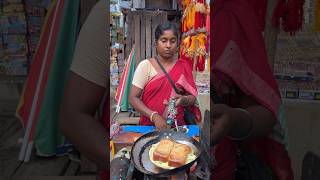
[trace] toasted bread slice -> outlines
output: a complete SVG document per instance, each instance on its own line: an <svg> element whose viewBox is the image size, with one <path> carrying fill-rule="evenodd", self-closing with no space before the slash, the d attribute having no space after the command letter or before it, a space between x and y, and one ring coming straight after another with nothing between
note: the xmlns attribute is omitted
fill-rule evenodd
<svg viewBox="0 0 320 180"><path fill-rule="evenodd" d="M153 154L153 160L155 161L168 162L168 158L173 147L175 143L175 142L169 139L163 139L162 141L161 139L155 150Z"/></svg>
<svg viewBox="0 0 320 180"><path fill-rule="evenodd" d="M168 159L168 165L174 167L179 167L183 165L185 165L186 161L188 156L190 152L191 154L191 148L188 146L184 144L182 144L176 143L172 149Z"/></svg>

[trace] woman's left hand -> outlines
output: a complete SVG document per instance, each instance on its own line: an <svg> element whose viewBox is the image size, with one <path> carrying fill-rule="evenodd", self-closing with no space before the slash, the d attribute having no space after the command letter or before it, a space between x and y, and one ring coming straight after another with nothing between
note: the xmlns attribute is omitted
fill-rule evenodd
<svg viewBox="0 0 320 180"><path fill-rule="evenodd" d="M175 106L185 106L188 102L188 100L186 96L180 95L176 95L174 98L176 99ZM164 100L163 103L164 105L168 106L169 104L168 100Z"/></svg>
<svg viewBox="0 0 320 180"><path fill-rule="evenodd" d="M175 106L186 106L188 103L188 97L186 96L177 94L174 98L175 98L176 101Z"/></svg>

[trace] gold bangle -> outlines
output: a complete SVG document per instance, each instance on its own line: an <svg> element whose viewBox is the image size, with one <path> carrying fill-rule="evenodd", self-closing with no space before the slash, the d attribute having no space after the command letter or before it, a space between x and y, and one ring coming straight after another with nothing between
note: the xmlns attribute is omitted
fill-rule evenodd
<svg viewBox="0 0 320 180"><path fill-rule="evenodd" d="M245 109L241 108L234 108L237 109L245 113L249 116L250 120L250 128L245 136L241 137L235 137L229 136L228 135L229 139L236 141L241 141L245 140L251 136L254 130L254 121L252 116L250 112Z"/></svg>
<svg viewBox="0 0 320 180"><path fill-rule="evenodd" d="M155 111L151 113L153 114L150 115L150 121L153 122L154 122L153 117L155 114L159 114L157 113L159 112Z"/></svg>

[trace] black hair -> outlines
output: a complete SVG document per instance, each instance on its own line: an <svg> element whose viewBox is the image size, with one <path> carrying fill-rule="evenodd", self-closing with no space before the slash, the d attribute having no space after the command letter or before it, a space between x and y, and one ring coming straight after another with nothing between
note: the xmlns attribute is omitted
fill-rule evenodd
<svg viewBox="0 0 320 180"><path fill-rule="evenodd" d="M167 30L172 30L175 35L177 38L178 40L178 31L176 26L172 23L168 21L167 22L160 24L156 27L155 32L155 41L159 40L160 36L164 34L162 33Z"/></svg>

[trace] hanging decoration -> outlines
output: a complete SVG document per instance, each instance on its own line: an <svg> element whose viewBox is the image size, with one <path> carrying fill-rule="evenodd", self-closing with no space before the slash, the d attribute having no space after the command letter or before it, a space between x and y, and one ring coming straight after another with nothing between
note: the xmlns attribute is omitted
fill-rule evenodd
<svg viewBox="0 0 320 180"><path fill-rule="evenodd" d="M187 60L190 64L193 70L198 71L204 71L205 67L205 62L208 56L208 48L209 50L208 44L209 42L207 37L208 33L206 27L206 22L209 8L205 1L206 0L181 0L180 5L183 10L182 23L181 28L182 26L182 35L180 47L180 55L181 59Z"/></svg>
<svg viewBox="0 0 320 180"><path fill-rule="evenodd" d="M305 1L306 0L278 0L278 1L273 11L272 22L273 27L280 28L284 31L289 33L290 35L294 35L297 31L301 30L303 22L304 12L303 8Z"/></svg>

